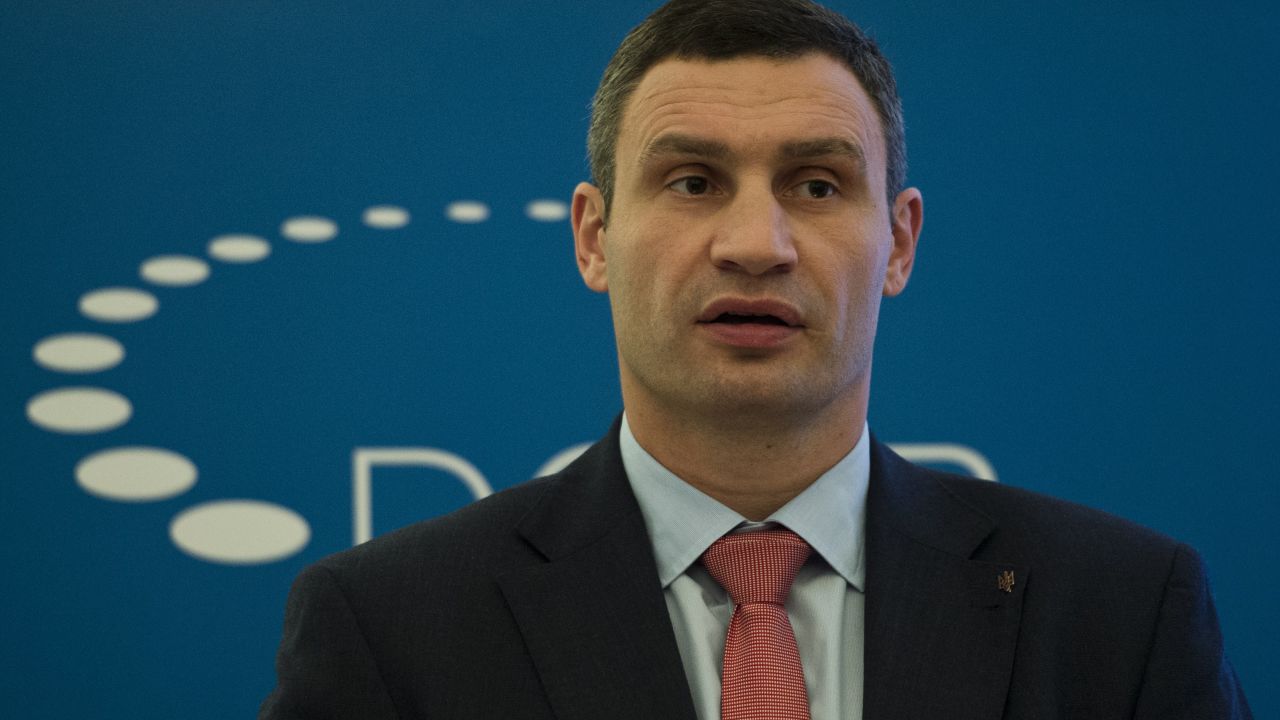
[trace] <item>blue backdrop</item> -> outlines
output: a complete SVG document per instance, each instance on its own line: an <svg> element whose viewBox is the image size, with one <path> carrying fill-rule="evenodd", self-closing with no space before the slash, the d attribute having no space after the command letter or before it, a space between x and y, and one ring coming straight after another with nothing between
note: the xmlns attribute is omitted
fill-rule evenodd
<svg viewBox="0 0 1280 720"><path fill-rule="evenodd" d="M653 3L81 2L9 0L0 11L0 524L3 706L20 717L230 718L250 716L270 686L286 588L302 565L352 544L364 510L372 534L457 507L485 490L521 483L560 452L600 435L620 406L606 300L580 286L563 206L584 168L587 103L613 47ZM911 288L885 306L876 360L871 426L892 443L948 443L972 448L1004 481L1114 511L1195 544L1209 561L1229 649L1259 717L1280 717L1276 672L1278 582L1268 570L1278 553L1274 436L1277 430L1277 204L1280 14L1259 2L1116 3L1095 0L946 7L920 2L832 2L877 35L897 69L906 108L913 180L926 194L926 225Z"/></svg>

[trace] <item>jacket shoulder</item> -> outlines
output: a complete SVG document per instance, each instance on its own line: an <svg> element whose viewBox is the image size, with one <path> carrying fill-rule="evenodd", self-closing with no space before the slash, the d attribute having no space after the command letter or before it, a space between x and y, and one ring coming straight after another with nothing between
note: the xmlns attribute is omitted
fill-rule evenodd
<svg viewBox="0 0 1280 720"><path fill-rule="evenodd" d="M520 521L560 479L554 475L525 482L470 503L448 514L420 521L376 537L362 544L323 558L316 563L341 578L347 576L380 578L414 576L423 574L458 573L480 569L499 570L531 552L515 529Z"/></svg>
<svg viewBox="0 0 1280 720"><path fill-rule="evenodd" d="M1000 544L1016 540L1022 545L1038 549L1036 554L1077 555L1091 552L1112 556L1140 556L1169 559L1182 544L1170 536L1108 512L1066 500L1005 484L935 472L935 480L948 492L994 521L998 529L992 539Z"/></svg>

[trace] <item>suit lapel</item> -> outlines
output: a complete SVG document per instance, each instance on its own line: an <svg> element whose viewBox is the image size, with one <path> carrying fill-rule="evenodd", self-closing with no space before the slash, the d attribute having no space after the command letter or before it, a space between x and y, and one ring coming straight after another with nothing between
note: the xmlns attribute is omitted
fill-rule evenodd
<svg viewBox="0 0 1280 720"><path fill-rule="evenodd" d="M995 527L990 519L946 490L933 473L907 463L878 442L873 442L871 477L868 498L864 717L879 720L927 719L945 717L955 720L1000 719L1008 690L1020 620L1023 593L1029 574L1029 568L970 559Z"/></svg>
<svg viewBox="0 0 1280 720"><path fill-rule="evenodd" d="M519 524L521 535L548 560L499 577L499 583L535 664L552 707L561 720L595 720L599 718L695 720L695 714L643 519L622 469L615 424L611 433L563 472L558 481Z"/></svg>

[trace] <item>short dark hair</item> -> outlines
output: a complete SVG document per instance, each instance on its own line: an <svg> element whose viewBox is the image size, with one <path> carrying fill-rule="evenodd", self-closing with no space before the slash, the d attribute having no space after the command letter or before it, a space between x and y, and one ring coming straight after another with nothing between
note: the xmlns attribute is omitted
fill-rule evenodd
<svg viewBox="0 0 1280 720"><path fill-rule="evenodd" d="M858 80L877 108L887 153L886 186L890 205L905 185L907 161L901 103L890 64L870 37L842 15L807 0L670 0L627 34L608 64L593 99L587 143L592 175L604 198L606 210L611 204L616 173L616 144L626 103L646 72L655 65L668 58L723 60L746 56L792 59L813 52L824 53L843 63Z"/></svg>

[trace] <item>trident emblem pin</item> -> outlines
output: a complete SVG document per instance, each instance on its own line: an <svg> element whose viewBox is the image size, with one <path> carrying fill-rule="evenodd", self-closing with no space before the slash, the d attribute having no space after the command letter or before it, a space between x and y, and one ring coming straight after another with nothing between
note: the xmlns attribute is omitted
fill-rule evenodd
<svg viewBox="0 0 1280 720"><path fill-rule="evenodd" d="M1015 576L1013 571L1009 570L1004 570L997 578L998 589L1006 593L1012 593L1015 582Z"/></svg>

